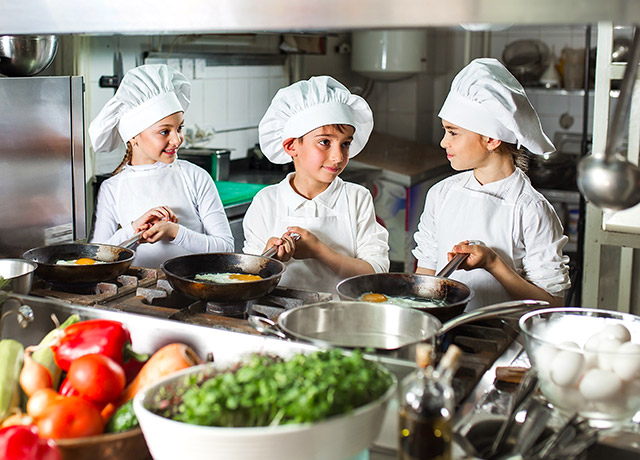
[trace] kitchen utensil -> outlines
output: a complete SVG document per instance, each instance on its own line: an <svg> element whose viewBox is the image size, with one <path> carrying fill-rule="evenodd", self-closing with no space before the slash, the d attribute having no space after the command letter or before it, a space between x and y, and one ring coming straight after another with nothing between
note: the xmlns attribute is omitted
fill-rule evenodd
<svg viewBox="0 0 640 460"><path fill-rule="evenodd" d="M262 257L267 257L271 258L272 257L276 254L278 247L274 245L275 246L272 246L268 249L262 254ZM299 240L300 236L298 233L291 233L290 235L294 241L295 241Z"/></svg>
<svg viewBox="0 0 640 460"><path fill-rule="evenodd" d="M55 35L2 35L0 38L0 74L10 77L22 77L35 75L46 69L52 62L56 54L58 42L58 37Z"/></svg>
<svg viewBox="0 0 640 460"><path fill-rule="evenodd" d="M549 64L550 51L547 45L540 40L528 39L514 41L508 44L503 51L502 56L502 60L507 68L518 80L523 86L534 84L538 84L540 77Z"/></svg>
<svg viewBox="0 0 640 460"><path fill-rule="evenodd" d="M174 386L190 375L201 371L214 363L188 369L172 375L138 393L134 400L134 409L154 460L173 460L179 458L198 460L217 458L222 459L245 460L253 459L270 460L294 459L299 460L336 459L347 459L369 448L378 435L383 423L386 406L396 391L396 380L383 396L346 414L338 415L316 423L311 423L264 427L249 427L235 428L200 426L179 422L154 414L146 408L158 391Z"/></svg>
<svg viewBox="0 0 640 460"><path fill-rule="evenodd" d="M133 249L137 244L141 238L143 233L144 232L139 232L132 237L124 241L120 246L123 247Z"/></svg>
<svg viewBox="0 0 640 460"><path fill-rule="evenodd" d="M37 263L38 267L35 272L37 276L47 281L66 284L87 283L92 283L114 279L125 272L131 265L135 256L135 252L128 248L103 244L91 244L67 243L61 244L44 246L28 250L23 254L23 258ZM88 258L103 262L90 265L62 265L55 263L60 260L75 260L80 258Z"/></svg>
<svg viewBox="0 0 640 460"><path fill-rule="evenodd" d="M640 317L608 310L566 307L542 309L527 313L520 318L519 323L526 351L532 366L540 381L540 390L547 400L559 411L570 415L576 412L596 426L609 426L629 421L640 408L640 394L636 386L640 373Z"/></svg>
<svg viewBox="0 0 640 460"><path fill-rule="evenodd" d="M9 284L4 290L19 294L28 294L31 289L34 273L37 268L37 264L33 262L21 259L0 259L0 277L9 282Z"/></svg>
<svg viewBox="0 0 640 460"><path fill-rule="evenodd" d="M578 165L578 187L586 199L598 207L615 210L622 210L633 206L640 202L640 168L627 160L617 151L623 137L624 121L628 115L640 57L640 34L636 28L629 61L626 67L622 82L620 94L615 110L604 152L595 152L583 158Z"/></svg>
<svg viewBox="0 0 640 460"><path fill-rule="evenodd" d="M511 404L509 412L502 424L489 451L483 456L486 458L491 458L500 453L506 438L507 432L508 430L514 422L514 418L517 412L529 396L537 389L538 383L538 379L535 373L530 371L523 378L515 394Z"/></svg>
<svg viewBox="0 0 640 460"><path fill-rule="evenodd" d="M165 261L161 267L172 287L184 294L198 299L219 302L238 302L254 299L269 294L277 285L286 268L283 262L267 257L247 254L225 253L206 253L181 256ZM256 281L239 282L222 284L194 280L196 275L206 273L234 273L258 275L263 279Z"/></svg>
<svg viewBox="0 0 640 460"><path fill-rule="evenodd" d="M443 324L439 319L432 315L416 309L401 307L390 304L356 301L331 301L305 305L288 310L278 316L276 330L289 337L313 343L322 347L371 348L381 351L393 351L403 347L437 338L453 328L471 321L493 318L502 315L547 306L549 302L528 300L501 303L461 315ZM273 323L257 316L251 320L252 324L259 323L267 330L273 329Z"/></svg>

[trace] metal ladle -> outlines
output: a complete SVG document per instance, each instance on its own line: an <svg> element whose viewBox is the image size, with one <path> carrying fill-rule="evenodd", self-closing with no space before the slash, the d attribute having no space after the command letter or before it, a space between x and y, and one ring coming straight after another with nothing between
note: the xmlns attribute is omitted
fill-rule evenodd
<svg viewBox="0 0 640 460"><path fill-rule="evenodd" d="M637 26L634 33L634 40L623 78L618 102L614 114L604 153L594 153L583 158L578 165L578 187L585 198L597 207L615 210L620 210L632 207L640 202L640 168L629 161L617 151L618 147L623 136L624 121L629 111L638 65L640 61L640 35Z"/></svg>

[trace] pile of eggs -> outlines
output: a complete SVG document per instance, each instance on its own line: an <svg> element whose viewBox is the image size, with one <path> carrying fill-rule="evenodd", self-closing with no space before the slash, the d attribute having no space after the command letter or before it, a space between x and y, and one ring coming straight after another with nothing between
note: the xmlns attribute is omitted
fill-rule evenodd
<svg viewBox="0 0 640 460"><path fill-rule="evenodd" d="M556 346L544 343L537 347L532 358L538 374L541 391L550 402L559 408L571 412L578 412L587 417L606 419L630 417L640 409L640 344L632 342L630 331L621 323L612 323L605 326L599 331L589 336L582 345L572 341L563 341Z"/></svg>

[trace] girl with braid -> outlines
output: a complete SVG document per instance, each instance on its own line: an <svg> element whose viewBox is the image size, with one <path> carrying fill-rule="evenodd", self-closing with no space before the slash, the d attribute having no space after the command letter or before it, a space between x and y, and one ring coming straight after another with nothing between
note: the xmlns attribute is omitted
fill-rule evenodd
<svg viewBox="0 0 640 460"><path fill-rule="evenodd" d="M190 85L185 76L165 65L144 65L133 69L125 75L116 93L91 123L89 133L95 152L111 152L123 141L126 145L125 157L112 176L101 184L98 196L94 229L91 242L118 245L137 233L143 232L134 262L136 266L157 268L167 259L190 253L221 252L233 252L233 238L223 206L212 178L205 170L192 163L177 158L178 149L183 141L184 112L189 105Z"/></svg>

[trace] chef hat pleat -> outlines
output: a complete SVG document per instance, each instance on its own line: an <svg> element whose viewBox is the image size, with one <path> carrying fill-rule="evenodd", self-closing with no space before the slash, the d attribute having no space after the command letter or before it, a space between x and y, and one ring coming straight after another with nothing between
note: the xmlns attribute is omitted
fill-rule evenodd
<svg viewBox="0 0 640 460"><path fill-rule="evenodd" d="M105 105L89 126L89 135L95 152L109 152L117 148L121 141L127 142L132 138L162 119L177 112L185 112L190 103L190 92L191 84L183 74L164 64L152 64L139 66L127 72L121 82L115 94Z"/></svg>
<svg viewBox="0 0 640 460"><path fill-rule="evenodd" d="M353 94L343 85L330 76L319 76L295 83L278 91L274 97L259 125L259 138L261 150L270 161L277 164L284 164L293 160L284 152L283 143L286 139L301 137L317 128L327 125L342 124L353 126L355 130L349 153L350 158L358 154L364 147L373 129L373 114L368 104L362 97Z"/></svg>
<svg viewBox="0 0 640 460"><path fill-rule="evenodd" d="M459 72L453 80L450 91L438 115L442 119L468 130L486 136L522 146L534 154L554 153L555 147L543 131L539 118L520 83L497 59L481 58L473 61Z"/></svg>

